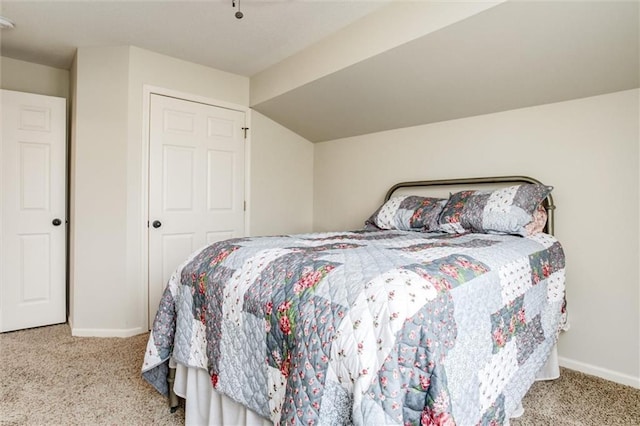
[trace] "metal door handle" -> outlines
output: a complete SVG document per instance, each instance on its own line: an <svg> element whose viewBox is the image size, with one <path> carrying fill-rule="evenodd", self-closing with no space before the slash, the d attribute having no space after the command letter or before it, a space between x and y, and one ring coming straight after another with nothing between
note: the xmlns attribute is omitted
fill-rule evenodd
<svg viewBox="0 0 640 426"><path fill-rule="evenodd" d="M58 218L54 218L56 219L53 219L52 223L54 226L58 226L61 225L62 221Z"/></svg>
<svg viewBox="0 0 640 426"><path fill-rule="evenodd" d="M162 226L162 223L160 221L156 220L154 221L153 221L152 225L154 228L158 228Z"/></svg>

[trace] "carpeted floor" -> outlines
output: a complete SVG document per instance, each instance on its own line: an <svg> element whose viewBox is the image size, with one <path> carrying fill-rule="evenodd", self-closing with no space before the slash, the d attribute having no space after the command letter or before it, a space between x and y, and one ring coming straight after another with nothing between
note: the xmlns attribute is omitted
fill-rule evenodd
<svg viewBox="0 0 640 426"><path fill-rule="evenodd" d="M140 369L147 339L147 334L125 339L113 338L86 338L72 337L67 324L0 334L0 425L179 425L184 423L184 413L181 408L175 413L169 413L165 399L140 378ZM569 370L563 369L560 380L535 383L524 400L525 414L520 418L510 423L517 426L549 425L640 425L640 390L616 384Z"/></svg>

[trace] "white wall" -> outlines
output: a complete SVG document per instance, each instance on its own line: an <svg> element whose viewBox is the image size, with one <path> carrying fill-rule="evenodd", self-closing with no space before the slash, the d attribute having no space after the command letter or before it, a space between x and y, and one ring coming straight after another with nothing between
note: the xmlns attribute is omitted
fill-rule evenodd
<svg viewBox="0 0 640 426"><path fill-rule="evenodd" d="M128 75L129 53L128 47L78 48L73 70L72 90L74 97L70 174L71 183L70 208L71 251L70 268L70 322L75 335L99 334L93 330L102 330L102 335L108 335L114 330L122 330L129 317L122 306L130 295L126 286L126 257L127 247L126 230L127 206L126 202L127 166Z"/></svg>
<svg viewBox="0 0 640 426"><path fill-rule="evenodd" d="M312 228L313 190L313 144L307 140L278 124L256 111L252 111L251 137L251 189L250 212L252 235L272 235L311 232Z"/></svg>
<svg viewBox="0 0 640 426"><path fill-rule="evenodd" d="M410 180L519 174L532 176L555 187L553 194L557 205L556 234L565 247L567 258L567 296L571 329L560 337L559 354L565 366L640 387L640 325L639 228L640 180L639 175L640 89L606 95L337 140L316 144L314 151L314 231L358 228L380 203L386 190L396 182Z"/></svg>
<svg viewBox="0 0 640 426"><path fill-rule="evenodd" d="M251 186L251 231L253 235L306 232L312 227L317 231L358 228L380 202L386 189L399 180L509 174L528 174L554 186L557 206L557 234L567 250L567 284L571 329L560 340L561 362L570 367L636 386L640 384L640 286L638 258L640 191L639 160L639 90L633 90L596 97L326 142L314 145L258 113L252 111ZM149 84L241 105L249 105L248 79L131 47L80 48L71 72L1 57L1 88L65 97L73 99L71 182L71 321L76 335L130 335L146 329L143 251L144 226L141 222L143 184L141 175L143 86ZM532 155L550 155L542 161L531 161ZM594 244L604 248L600 253L590 248Z"/></svg>
<svg viewBox="0 0 640 426"><path fill-rule="evenodd" d="M5 57L0 57L0 88L4 89L64 98L69 100L69 85L70 75L68 70L60 69Z"/></svg>
<svg viewBox="0 0 640 426"><path fill-rule="evenodd" d="M148 84L229 102L248 104L249 79L131 47L113 47L79 48L75 60L73 90L76 104L73 127L72 164L72 209L71 307L70 320L74 335L133 335L147 330L145 264L146 219L143 215L143 201L146 196L144 186L144 151L146 147L143 136L143 85Z"/></svg>
<svg viewBox="0 0 640 426"><path fill-rule="evenodd" d="M145 214L146 180L145 170L146 146L144 127L145 87L158 87L172 92L220 102L224 106L235 106L248 109L249 95L249 79L137 48L127 47L79 48L72 70L72 92L75 100L72 131L71 234L71 322L73 335L114 336L127 336L147 331L146 245L147 227ZM310 231L312 212L313 147L309 142L256 113L251 129L250 213L252 233L286 233ZM282 193L284 183L288 183L289 193Z"/></svg>
<svg viewBox="0 0 640 426"><path fill-rule="evenodd" d="M249 82L248 78L170 57L146 50L131 46L129 50L128 113L127 177L126 196L127 216L126 220L127 238L126 261L126 276L128 296L123 302L129 317L128 323L123 325L126 330L140 327L142 332L147 330L147 259L146 255L147 221L144 201L146 197L146 170L143 166L148 148L143 130L144 122L143 111L146 106L144 96L144 85L158 87L174 91L179 95L191 95L213 101L248 109L249 95Z"/></svg>

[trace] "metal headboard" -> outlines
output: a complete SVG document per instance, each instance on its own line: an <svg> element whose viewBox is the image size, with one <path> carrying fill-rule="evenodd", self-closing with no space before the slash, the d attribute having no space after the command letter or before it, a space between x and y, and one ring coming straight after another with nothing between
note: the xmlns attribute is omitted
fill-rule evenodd
<svg viewBox="0 0 640 426"><path fill-rule="evenodd" d="M502 176L500 177L462 178L454 179L427 180L419 181L401 182L394 185L388 190L385 196L385 202L389 200L394 192L401 188L440 186L442 186L490 184L501 183L522 183L543 184L535 178L524 176ZM543 203L548 215L547 223L545 228L547 233L554 235L554 214L555 206L552 195L549 193Z"/></svg>

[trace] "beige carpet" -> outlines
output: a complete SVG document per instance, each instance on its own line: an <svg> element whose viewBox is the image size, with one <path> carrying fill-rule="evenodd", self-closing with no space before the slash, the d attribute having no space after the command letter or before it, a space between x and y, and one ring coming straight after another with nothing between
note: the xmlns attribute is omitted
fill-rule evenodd
<svg viewBox="0 0 640 426"><path fill-rule="evenodd" d="M22 331L0 334L0 425L177 425L185 423L182 408L172 415L167 407L165 399L140 378L140 371L147 334L125 339L111 338L72 338L67 324ZM525 415L511 423L518 426L547 425L640 425L640 390L615 384L563 368L561 380L536 383L525 399Z"/></svg>

